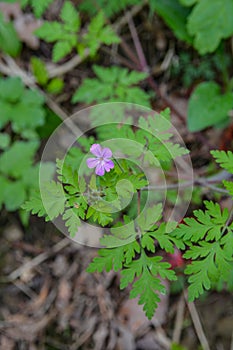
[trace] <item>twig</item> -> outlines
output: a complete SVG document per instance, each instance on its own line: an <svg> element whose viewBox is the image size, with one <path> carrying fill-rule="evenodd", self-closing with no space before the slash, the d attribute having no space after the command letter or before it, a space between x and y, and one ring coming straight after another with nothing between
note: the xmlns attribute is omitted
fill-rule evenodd
<svg viewBox="0 0 233 350"><path fill-rule="evenodd" d="M146 59L137 33L133 20L129 13L127 13L128 17L128 22L129 28L131 33L135 48L136 49L139 60L141 66L141 70L144 72L148 72L149 71Z"/></svg>
<svg viewBox="0 0 233 350"><path fill-rule="evenodd" d="M187 297L187 291L183 293L190 313L196 332L198 338L203 349L204 350L210 350L210 348L201 323L197 310L195 306L194 302L188 302Z"/></svg>
<svg viewBox="0 0 233 350"><path fill-rule="evenodd" d="M135 66L135 65L125 58L119 55L117 52L113 55L110 48L106 47L101 47L100 50L110 55L111 56L113 56L115 60L115 62L117 61L121 63L126 67L128 67L128 68L133 70L138 69Z"/></svg>
<svg viewBox="0 0 233 350"><path fill-rule="evenodd" d="M28 286L23 283L21 283L18 281L13 281L13 284L26 295L31 299L33 299L37 298L38 295Z"/></svg>
<svg viewBox="0 0 233 350"><path fill-rule="evenodd" d="M149 71L148 67L149 67L144 54L136 29L133 23L132 18L131 20L128 13L128 20L129 28L131 33L135 48L137 52L139 60L140 68L140 70L147 72ZM155 92L157 96L161 98L171 110L171 111L175 113L179 119L183 122L187 121L186 120L185 116L182 115L170 101L167 96L163 94L151 75L150 73L150 75L147 79L148 82L151 87Z"/></svg>
<svg viewBox="0 0 233 350"><path fill-rule="evenodd" d="M123 16L113 25L114 30L117 32L125 25L128 23L128 16L130 15L132 17L136 16L142 9L147 3L147 1L141 1L141 3L140 5L136 5L134 6Z"/></svg>
<svg viewBox="0 0 233 350"><path fill-rule="evenodd" d="M141 190L137 190L137 211L138 217L140 215L141 207Z"/></svg>
<svg viewBox="0 0 233 350"><path fill-rule="evenodd" d="M39 265L53 255L57 253L63 249L71 243L71 242L68 238L64 238L52 247L50 250L40 254L34 258L18 268L12 272L7 276L7 281L11 282L15 280L27 271Z"/></svg>
<svg viewBox="0 0 233 350"><path fill-rule="evenodd" d="M174 329L172 339L173 342L179 344L182 330L183 323L184 317L185 303L184 296L181 294L180 298L178 303L176 316Z"/></svg>
<svg viewBox="0 0 233 350"><path fill-rule="evenodd" d="M229 192L226 190L218 187L212 184L212 181L209 181L208 178L204 179L205 178L196 178L196 179L183 182L176 183L165 185L153 185L144 187L140 190L164 190L187 188L193 186L200 186L209 188L217 192L229 195ZM216 183L218 182L217 180Z"/></svg>

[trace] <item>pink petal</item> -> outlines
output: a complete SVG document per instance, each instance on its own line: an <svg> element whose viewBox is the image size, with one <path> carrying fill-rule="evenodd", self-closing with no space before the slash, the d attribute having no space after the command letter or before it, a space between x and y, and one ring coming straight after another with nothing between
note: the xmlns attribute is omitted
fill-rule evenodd
<svg viewBox="0 0 233 350"><path fill-rule="evenodd" d="M98 165L100 161L96 158L88 158L86 161L86 163L89 168L93 168L97 166Z"/></svg>
<svg viewBox="0 0 233 350"><path fill-rule="evenodd" d="M109 160L107 160L106 162L105 160L104 167L105 171L108 172L113 168L114 168L114 164L113 161Z"/></svg>
<svg viewBox="0 0 233 350"><path fill-rule="evenodd" d="M95 173L100 176L103 176L105 172L104 165L102 165L102 161L101 163L99 163L96 167Z"/></svg>
<svg viewBox="0 0 233 350"><path fill-rule="evenodd" d="M111 158L112 156L112 151L108 148L103 148L102 153L102 157L105 158Z"/></svg>
<svg viewBox="0 0 233 350"><path fill-rule="evenodd" d="M102 157L102 149L100 145L98 144L93 144L90 149L90 152L96 156L98 157Z"/></svg>

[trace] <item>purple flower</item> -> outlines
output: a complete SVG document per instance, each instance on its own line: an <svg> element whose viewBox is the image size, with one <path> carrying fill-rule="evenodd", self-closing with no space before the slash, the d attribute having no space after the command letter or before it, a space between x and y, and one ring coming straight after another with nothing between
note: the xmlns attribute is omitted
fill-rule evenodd
<svg viewBox="0 0 233 350"><path fill-rule="evenodd" d="M96 168L95 173L100 176L103 176L105 173L105 171L108 172L113 168L114 168L114 164L112 160L109 159L112 157L112 151L108 148L103 148L98 144L93 144L90 149L91 153L97 157L95 158L88 158L86 162L88 167L91 168Z"/></svg>

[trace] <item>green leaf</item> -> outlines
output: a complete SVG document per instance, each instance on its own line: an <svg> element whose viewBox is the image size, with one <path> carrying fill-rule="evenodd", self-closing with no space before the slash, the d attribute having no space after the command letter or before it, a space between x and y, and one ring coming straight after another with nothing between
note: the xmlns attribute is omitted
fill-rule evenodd
<svg viewBox="0 0 233 350"><path fill-rule="evenodd" d="M198 1L188 19L188 25L187 23L188 32L195 37L194 41L194 45L200 54L205 54L209 52L214 52L217 48L221 40L230 37L233 33L233 23L232 19L233 7L233 0L211 0L211 6L209 0L201 0L203 1Z"/></svg>
<svg viewBox="0 0 233 350"><path fill-rule="evenodd" d="M66 1L63 6L61 12L60 17L66 25L66 28L72 31L78 31L80 27L80 20L79 15L74 6L70 1Z"/></svg>
<svg viewBox="0 0 233 350"><path fill-rule="evenodd" d="M14 132L19 133L23 136L39 126L43 125L45 120L45 112L43 108L44 98L38 91L34 90L25 89L22 82L20 78L9 78L5 79L0 79L0 100L1 116L0 127L3 127L7 122L12 121L12 128ZM37 135L34 133L35 137Z"/></svg>
<svg viewBox="0 0 233 350"><path fill-rule="evenodd" d="M36 36L44 40L49 43L54 42L60 40L64 37L63 27L62 23L56 22L47 22L45 21L42 26L35 31Z"/></svg>
<svg viewBox="0 0 233 350"><path fill-rule="evenodd" d="M47 217L46 221L50 220L50 221L64 212L66 199L63 188L61 184L54 181L50 181L52 182L44 183L42 188L41 189L41 195L44 207L45 207L46 211L48 217Z"/></svg>
<svg viewBox="0 0 233 350"><path fill-rule="evenodd" d="M100 242L102 246L109 248L124 246L128 250L130 258L134 257L134 252L133 254L132 249L138 252L138 248L140 248L136 240L137 233L136 233L134 225L134 221L129 221L128 223L128 217L124 216L124 224L120 223L112 228L111 229L111 234L105 235L101 237Z"/></svg>
<svg viewBox="0 0 233 350"><path fill-rule="evenodd" d="M97 252L99 256L94 258L92 262L88 265L87 272L92 272L90 273L97 272L95 271L101 272L105 270L108 272L113 268L115 272L122 268L122 261L124 261L124 252L123 247L116 247L118 248L108 249L102 249Z"/></svg>
<svg viewBox="0 0 233 350"><path fill-rule="evenodd" d="M11 147L2 154L0 156L0 166L1 172L6 175L11 176L15 178L20 178L25 171L32 165L33 159L38 146L38 142L31 142L15 141Z"/></svg>
<svg viewBox="0 0 233 350"><path fill-rule="evenodd" d="M56 21L52 22L45 21L41 27L34 32L40 38L50 43L50 42L55 43L52 53L53 61L57 62L71 52L73 48L77 47L78 41L78 32L80 28L80 20L79 15L76 10L74 6L70 1L66 1L63 6L61 10L60 17L64 24Z"/></svg>
<svg viewBox="0 0 233 350"><path fill-rule="evenodd" d="M86 47L88 47L90 51L90 55L93 56L95 55L100 45L103 44L110 45L114 43L119 43L120 41L119 37L118 37L110 26L105 24L106 20L104 14L101 10L91 21L88 27L88 32L83 36L84 42Z"/></svg>
<svg viewBox="0 0 233 350"><path fill-rule="evenodd" d="M149 0L149 2L151 9L161 16L169 27L171 28L178 39L183 40L191 44L192 40L192 39L188 32L186 27L186 23L190 10L184 7L180 4L178 0L165 0L161 1L153 0Z"/></svg>
<svg viewBox="0 0 233 350"><path fill-rule="evenodd" d="M105 68L98 66L94 66L93 68L97 76L97 79L85 79L81 86L75 93L72 98L72 103L81 102L87 103L100 102L128 102L140 104L145 106L149 106L149 96L144 91L137 87L132 87L132 84L137 84L146 78L147 74L134 71L130 72L126 69L115 66L109 68Z"/></svg>
<svg viewBox="0 0 233 350"><path fill-rule="evenodd" d="M45 121L45 112L41 107L41 106L31 104L27 104L22 101L15 106L15 109L11 117L13 130L17 133L21 133L27 129L32 130L39 126L43 125Z"/></svg>
<svg viewBox="0 0 233 350"><path fill-rule="evenodd" d="M154 226L157 221L161 219L162 213L162 204L157 204L159 205L152 206L151 208L147 208L147 209L144 214L145 215L140 215L137 219L138 224L142 232L143 230L144 232L149 230Z"/></svg>
<svg viewBox="0 0 233 350"><path fill-rule="evenodd" d="M233 198L233 182L228 181L224 180L223 179L223 183L225 187L229 192L229 193Z"/></svg>
<svg viewBox="0 0 233 350"><path fill-rule="evenodd" d="M151 258L147 256L143 250L140 257L138 260L134 260L129 264L125 264L126 268L121 272L121 283L120 288L122 289L128 286L129 283L133 283L131 292L130 293L130 298L136 298L139 294L139 304L142 304L147 317L150 319L153 317L155 310L160 299L158 293L165 293L165 288L158 277L167 278L170 280L175 280L176 278L174 271L169 270L170 264L163 262L161 262L162 258L157 256Z"/></svg>
<svg viewBox="0 0 233 350"><path fill-rule="evenodd" d="M17 77L9 77L11 78L4 79L0 79L0 99L4 100L8 102L15 102L19 100L22 96L24 92L24 87L23 83L21 79Z"/></svg>
<svg viewBox="0 0 233 350"><path fill-rule="evenodd" d="M30 4L32 6L33 10L34 13L37 18L40 18L48 7L53 1L54 0L21 0L22 4L23 7Z"/></svg>
<svg viewBox="0 0 233 350"><path fill-rule="evenodd" d="M212 150L210 152L215 159L216 162L224 169L233 174L233 153L230 151L225 152L225 151Z"/></svg>
<svg viewBox="0 0 233 350"><path fill-rule="evenodd" d="M174 253L174 246L175 246L180 249L184 249L185 247L184 243L180 240L178 239L174 239L174 237L170 235L169 225L166 223L162 223L159 227L159 228L151 232L147 232L142 238L146 237L148 239L153 239L154 242L157 241L160 247L168 253ZM174 222L173 225L174 225L178 224Z"/></svg>
<svg viewBox="0 0 233 350"><path fill-rule="evenodd" d="M206 290L210 289L212 283L222 279L226 281L229 275L230 261L233 261L233 239L231 229L228 225L228 220L229 214L227 209L221 210L219 204L211 201L204 201L206 211L199 210L195 210L194 213L195 218L186 218L183 220L185 224L181 224L172 232L172 236L184 241L189 248L183 256L187 259L191 260L185 271L186 274L191 275L188 280L190 284L189 290L189 299L193 300L201 295Z"/></svg>
<svg viewBox="0 0 233 350"><path fill-rule="evenodd" d="M25 189L20 181L17 181L13 182L9 181L4 189L4 201L6 209L6 210L10 211L14 211L20 207L25 200L26 196L26 192Z"/></svg>
<svg viewBox="0 0 233 350"><path fill-rule="evenodd" d="M77 235L78 228L81 224L80 218L79 217L79 213L78 209L74 208L72 209L67 209L64 213L62 217L66 222L65 221L65 226L67 226L70 234L71 238L75 238L76 233Z"/></svg>
<svg viewBox="0 0 233 350"><path fill-rule="evenodd" d="M68 54L72 51L73 45L68 41L59 41L54 45L53 49L52 54L53 61L56 63L57 62Z"/></svg>
<svg viewBox="0 0 233 350"><path fill-rule="evenodd" d="M39 190L32 192L30 198L21 206L22 208L23 209L32 213L33 214L37 214L38 217L46 216L47 213L44 207Z"/></svg>
<svg viewBox="0 0 233 350"><path fill-rule="evenodd" d="M20 53L21 49L22 46L17 34L12 23L10 22L6 22L3 17L3 13L0 13L0 49L7 54L11 55L11 56L15 57Z"/></svg>
<svg viewBox="0 0 233 350"><path fill-rule="evenodd" d="M180 3L184 6L191 6L197 2L199 0L179 0Z"/></svg>
<svg viewBox="0 0 233 350"><path fill-rule="evenodd" d="M47 86L46 89L49 93L54 94L58 94L62 92L64 85L64 81L60 78L55 78L51 80Z"/></svg>
<svg viewBox="0 0 233 350"><path fill-rule="evenodd" d="M224 94L224 95L220 93L220 86L214 82L205 82L198 85L191 96L188 107L188 129L192 132L196 132L204 129L207 127L216 125L228 119L228 112L232 109L233 94L229 92Z"/></svg>
<svg viewBox="0 0 233 350"><path fill-rule="evenodd" d="M47 69L45 63L40 59L36 57L32 57L31 60L32 71L36 79L36 80L39 84L43 86L47 84L49 78L48 75Z"/></svg>
<svg viewBox="0 0 233 350"><path fill-rule="evenodd" d="M9 134L5 133L0 133L0 149L4 150L5 149L9 146L10 142L10 138Z"/></svg>

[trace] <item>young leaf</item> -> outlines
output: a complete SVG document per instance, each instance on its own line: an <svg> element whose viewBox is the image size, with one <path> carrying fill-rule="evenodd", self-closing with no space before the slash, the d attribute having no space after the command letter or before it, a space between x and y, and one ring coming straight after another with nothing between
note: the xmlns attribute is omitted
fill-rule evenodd
<svg viewBox="0 0 233 350"><path fill-rule="evenodd" d="M89 103L98 102L128 102L140 104L149 107L149 96L144 91L137 87L132 87L132 84L138 83L146 78L147 74L138 72L130 72L126 69L115 66L109 68L105 68L98 66L94 66L93 68L97 76L97 79L85 79L81 86L75 93L72 98L72 103L81 102Z"/></svg>
<svg viewBox="0 0 233 350"><path fill-rule="evenodd" d="M215 159L216 162L224 169L233 174L233 153L230 151L225 152L225 151L212 150L210 152Z"/></svg>
<svg viewBox="0 0 233 350"><path fill-rule="evenodd" d="M48 7L53 1L54 0L21 0L21 3L23 7L30 4L32 6L33 10L34 13L37 18L40 18Z"/></svg>
<svg viewBox="0 0 233 350"><path fill-rule="evenodd" d="M20 41L13 25L11 22L6 22L3 17L3 13L0 13L0 49L7 54L11 55L11 56L15 57L20 53L22 45Z"/></svg>
<svg viewBox="0 0 233 350"><path fill-rule="evenodd" d="M49 79L48 74L45 63L40 59L36 57L32 57L31 60L32 71L35 77L37 82L41 85L43 86L47 84L48 80Z"/></svg>
<svg viewBox="0 0 233 350"><path fill-rule="evenodd" d="M76 31L78 31L80 27L80 20L79 15L74 6L70 1L66 1L64 4L63 8L62 8L60 16L62 20L66 25L66 29L68 29L75 32Z"/></svg>
<svg viewBox="0 0 233 350"><path fill-rule="evenodd" d="M62 92L64 85L64 81L62 79L58 78L55 78L51 80L48 84L46 88L47 91L52 94L58 94Z"/></svg>
<svg viewBox="0 0 233 350"><path fill-rule="evenodd" d="M73 208L71 209L66 209L62 217L65 222L65 226L67 226L70 234L71 238L75 238L76 233L77 235L78 228L81 224L81 222L79 216L79 211L77 208Z"/></svg>
<svg viewBox="0 0 233 350"><path fill-rule="evenodd" d="M60 17L63 23L57 22L58 21L50 22L44 22L42 26L38 29L35 32L38 37L48 42L55 42L53 49L53 61L57 62L71 52L73 48L77 45L78 36L77 32L79 31L80 25L80 20L79 15L75 8L71 2L66 1L63 6L61 10Z"/></svg>
<svg viewBox="0 0 233 350"><path fill-rule="evenodd" d="M88 30L88 31L83 37L85 45L89 48L91 57L92 56L94 56L98 49L101 44L111 45L111 44L115 43L119 43L120 41L119 37L118 37L110 26L105 24L106 20L103 12L101 10L92 20L89 25Z"/></svg>

